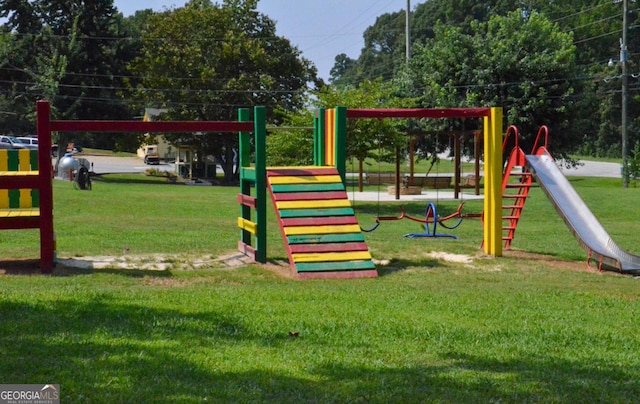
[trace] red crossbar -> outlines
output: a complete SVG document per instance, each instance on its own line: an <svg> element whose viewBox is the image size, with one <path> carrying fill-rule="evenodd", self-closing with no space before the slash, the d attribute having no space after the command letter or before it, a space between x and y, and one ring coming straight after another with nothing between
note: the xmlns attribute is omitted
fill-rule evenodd
<svg viewBox="0 0 640 404"><path fill-rule="evenodd" d="M164 122L124 121L78 120L59 120L50 122L51 131L61 131L76 132L80 131L95 132L139 132L141 133L152 132L254 132L253 122L219 121L168 121Z"/></svg>
<svg viewBox="0 0 640 404"><path fill-rule="evenodd" d="M0 189L36 189L40 188L41 180L39 176L4 176L0 178Z"/></svg>
<svg viewBox="0 0 640 404"><path fill-rule="evenodd" d="M491 108L420 108L418 109L347 109L347 118L473 118L486 117L490 115Z"/></svg>

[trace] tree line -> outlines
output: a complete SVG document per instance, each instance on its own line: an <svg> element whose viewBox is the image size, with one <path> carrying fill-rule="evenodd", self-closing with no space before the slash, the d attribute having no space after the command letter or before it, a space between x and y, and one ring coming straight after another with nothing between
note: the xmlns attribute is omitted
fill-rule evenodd
<svg viewBox="0 0 640 404"><path fill-rule="evenodd" d="M405 12L401 11L381 15L364 33L365 47L355 60L344 54L337 55L331 72L330 83L337 86L351 87L376 78L396 82L405 93L418 98L420 107L500 106L504 108L507 123L518 125L530 145L539 125L547 124L553 132L553 147L562 155L577 153L599 156L621 157L621 67L619 63L620 39L622 35L623 5L621 0L567 0L562 2L546 0L429 0L416 6L411 13L412 56L408 64L405 57ZM634 0L628 0L628 70L629 74L628 129L631 146L637 144L639 139L640 82L638 78L640 53L639 16L640 4Z"/></svg>
<svg viewBox="0 0 640 404"><path fill-rule="evenodd" d="M287 38L276 35L276 22L256 10L258 0L190 0L185 6L158 12L143 10L125 18L114 6L112 0L0 0L0 56L0 122L5 133L35 133L35 100L45 98L51 100L55 119L129 119L140 117L147 107L167 109L162 119L201 120L234 120L240 107L266 105L271 124L307 126L311 119L311 107L343 105L350 107L458 107L503 106L506 124L517 124L530 143L539 125L546 124L552 129L554 153L565 156L571 153L611 156L620 156L621 95L619 62L610 67L608 60L618 61L622 21L622 1L610 0L485 0L427 0L411 9L412 56L408 62L405 57L405 11L383 14L363 34L365 45L357 59L338 53L328 84L317 77L317 70ZM362 160L373 155L384 160L395 147L406 147L406 133L475 129L480 122L366 122L350 123L349 155ZM629 133L631 146L638 143L639 82L636 77L640 45L638 1L628 0ZM270 136L268 153L274 164L303 162L311 156L308 131L292 131L283 136ZM233 178L233 149L237 146L235 136L210 137L175 133L166 137L177 143L187 143L228 163L224 168L228 179ZM73 140L87 146L131 151L141 143L140 135L80 133ZM447 140L425 137L417 147L424 158L448 144Z"/></svg>

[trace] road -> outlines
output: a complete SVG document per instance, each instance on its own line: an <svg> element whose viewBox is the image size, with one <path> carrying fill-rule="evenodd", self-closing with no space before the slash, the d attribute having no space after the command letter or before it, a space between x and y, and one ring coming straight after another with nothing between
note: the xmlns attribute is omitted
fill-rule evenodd
<svg viewBox="0 0 640 404"><path fill-rule="evenodd" d="M157 165L145 165L141 159L137 157L120 157L93 155L77 154L76 158L85 158L93 164L93 170L96 174L115 173L133 173L142 172L149 168L156 168L162 171L174 171L174 165L164 163ZM581 161L581 165L575 168L560 168L564 175L569 176L589 176L598 177L621 178L620 165L616 163L599 162L591 161Z"/></svg>
<svg viewBox="0 0 640 404"><path fill-rule="evenodd" d="M73 157L80 158L84 158L91 162L93 170L91 170L97 174L118 173L136 173L143 172L149 168L155 168L164 171L173 171L175 167L173 164L162 163L158 165L145 165L141 158L135 157L120 157L108 156L90 155L78 154Z"/></svg>
<svg viewBox="0 0 640 404"><path fill-rule="evenodd" d="M173 171L176 167L172 164L145 165L140 157L123 157L101 156L85 156L79 155L76 157L82 157L90 161L93 166L93 172L98 174L117 173L139 173L144 171L149 168L155 168L161 171Z"/></svg>
<svg viewBox="0 0 640 404"><path fill-rule="evenodd" d="M598 177L621 178L621 165L616 163L599 162L591 161L579 161L583 164L575 168L561 168L562 173L566 176L583 176Z"/></svg>

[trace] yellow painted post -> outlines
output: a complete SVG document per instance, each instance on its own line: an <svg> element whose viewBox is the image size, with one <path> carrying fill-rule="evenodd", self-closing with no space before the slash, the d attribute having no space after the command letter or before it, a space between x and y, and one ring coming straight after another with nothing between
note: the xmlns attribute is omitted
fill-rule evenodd
<svg viewBox="0 0 640 404"><path fill-rule="evenodd" d="M331 166L335 166L335 162L336 136L336 126L335 122L336 114L336 109L325 109L325 145L324 150L325 154L324 165Z"/></svg>
<svg viewBox="0 0 640 404"><path fill-rule="evenodd" d="M484 118L484 139L485 173L484 192L485 196L484 201L484 249L486 254L496 256L502 256L502 131L502 108L491 108L490 116Z"/></svg>
<svg viewBox="0 0 640 404"><path fill-rule="evenodd" d="M29 149L19 149L18 153L19 157L19 171L25 172L31 170L31 154ZM32 208L32 202L31 189L19 189L19 208Z"/></svg>

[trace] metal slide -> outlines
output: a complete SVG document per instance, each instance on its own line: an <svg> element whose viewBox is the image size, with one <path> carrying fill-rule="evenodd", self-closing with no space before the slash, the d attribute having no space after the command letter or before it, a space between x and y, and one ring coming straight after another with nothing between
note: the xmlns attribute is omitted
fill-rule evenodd
<svg viewBox="0 0 640 404"><path fill-rule="evenodd" d="M605 266L624 272L640 271L640 256L630 254L618 246L611 238L607 232L590 210L557 166L546 150L542 150L537 155L526 155L527 166L534 176L538 183L576 238L588 253L588 260L593 259L599 262L600 269Z"/></svg>

